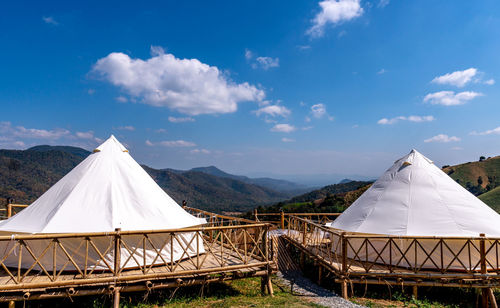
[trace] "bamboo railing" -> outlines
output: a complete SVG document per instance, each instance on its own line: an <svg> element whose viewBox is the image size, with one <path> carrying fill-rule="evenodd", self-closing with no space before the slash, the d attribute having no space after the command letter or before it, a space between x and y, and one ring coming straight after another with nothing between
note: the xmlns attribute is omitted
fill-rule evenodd
<svg viewBox="0 0 500 308"><path fill-rule="evenodd" d="M116 282L132 282L137 280L165 278L177 276L190 275L264 267L270 266L266 236L269 226L265 224L250 224L237 226L219 226L164 230L103 232L97 233L57 234L0 236L0 244L5 250L1 256L0 265L4 278L0 284L0 291L48 287ZM181 249L179 258L173 258L174 254L170 253L171 258L164 255L166 251L171 252L174 246ZM17 260L17 267L5 261L13 257ZM165 238L160 242L152 240L152 236ZM144 253L137 252L149 251L148 262ZM69 270L71 274L70 280L66 274ZM83 265L76 259L85 261ZM132 270L128 269L132 265Z"/></svg>
<svg viewBox="0 0 500 308"><path fill-rule="evenodd" d="M73 294L100 294L100 289L88 289L104 285L123 290L142 290L143 286L136 284L146 281L147 289L172 286L182 286L184 280L189 279L190 283L207 283L216 277L220 281L256 275L262 277L263 286L272 295L269 276L275 268L275 261L271 258L273 246L268 243L268 231L271 225L248 220L226 216L186 207L187 211L196 216L207 219L207 224L197 227L162 230L122 231L118 229L112 232L74 233L0 236L0 301L26 299L33 299L65 296ZM12 214L18 205L9 205L7 213ZM57 290L65 289L51 294L44 293L46 289ZM21 297L14 292L23 292Z"/></svg>
<svg viewBox="0 0 500 308"><path fill-rule="evenodd" d="M296 244L302 250L310 256L320 262L342 280L349 278L367 283L367 279L372 278L378 279L381 284L388 282L380 279L394 279L397 283L402 283L404 279L409 279L422 285L424 281L435 281L426 285L457 284L483 286L500 285L500 238L488 238L483 235L476 237L434 237L390 236L369 234L349 233L326 227L296 216L290 216L286 237Z"/></svg>
<svg viewBox="0 0 500 308"><path fill-rule="evenodd" d="M9 203L5 205L5 208L0 208L0 219L5 219L9 218L28 206L29 205L21 204L13 204Z"/></svg>
<svg viewBox="0 0 500 308"><path fill-rule="evenodd" d="M231 216L223 215L210 212L199 209L186 206L183 206L184 210L185 210L192 215L199 218L205 218L209 224L228 225L254 224L257 221L248 220L250 219L239 218Z"/></svg>
<svg viewBox="0 0 500 308"><path fill-rule="evenodd" d="M290 217L300 217L323 225L336 219L342 213L287 213L282 211L278 213L260 213L256 210L253 210L253 216L255 221L265 223L269 223L279 227L281 229L286 229L290 221Z"/></svg>

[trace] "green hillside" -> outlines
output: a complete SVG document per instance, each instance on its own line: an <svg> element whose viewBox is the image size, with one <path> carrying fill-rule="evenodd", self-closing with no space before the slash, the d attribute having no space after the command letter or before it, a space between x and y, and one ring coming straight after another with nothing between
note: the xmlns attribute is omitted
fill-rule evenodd
<svg viewBox="0 0 500 308"><path fill-rule="evenodd" d="M488 205L493 208L496 212L500 213L500 187L497 187L487 192L480 195L479 198L481 200Z"/></svg>
<svg viewBox="0 0 500 308"><path fill-rule="evenodd" d="M443 171L469 191L480 198L484 202L497 211L500 211L500 189L496 189L500 186L500 156L495 157L480 159L480 161L466 163L453 166L444 166Z"/></svg>
<svg viewBox="0 0 500 308"><path fill-rule="evenodd" d="M373 182L367 181L350 181L337 184L329 185L313 191L297 196L287 201L287 203L293 203L308 202L320 199L323 199L330 195L335 194L340 194L345 193L356 190L362 187L372 183Z"/></svg>
<svg viewBox="0 0 500 308"><path fill-rule="evenodd" d="M260 213L276 213L281 211L295 213L339 213L345 210L371 186L372 182L354 181L346 183L342 183L326 186L322 188L300 196L298 196L286 201L276 203L270 206L265 207L261 206L256 209ZM252 212L247 212L243 217L252 218Z"/></svg>

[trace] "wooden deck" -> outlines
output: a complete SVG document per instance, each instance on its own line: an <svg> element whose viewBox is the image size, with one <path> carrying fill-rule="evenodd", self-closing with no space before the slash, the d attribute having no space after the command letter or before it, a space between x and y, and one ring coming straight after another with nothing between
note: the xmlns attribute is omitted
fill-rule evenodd
<svg viewBox="0 0 500 308"><path fill-rule="evenodd" d="M262 291L272 294L270 276L276 269L275 261L270 257L273 248L269 245L267 233L271 225L187 208L195 216L206 218L207 225L181 229L137 231L122 231L94 233L0 236L0 242L7 248L0 252L0 302L42 299L101 294L113 294L116 306L121 292L144 291L162 288L178 287L251 277L262 277ZM169 258L175 246L179 259ZM148 260L137 251L148 251Z"/></svg>
<svg viewBox="0 0 500 308"><path fill-rule="evenodd" d="M460 287L480 288L489 294L492 288L500 288L500 270L499 266L500 252L500 239L483 237L469 238L409 237L397 237L347 233L332 229L303 218L291 216L286 229L282 238L300 250L302 255L314 260L321 268L333 274L335 281L341 284L343 296L347 298L347 285L355 283L405 286Z"/></svg>

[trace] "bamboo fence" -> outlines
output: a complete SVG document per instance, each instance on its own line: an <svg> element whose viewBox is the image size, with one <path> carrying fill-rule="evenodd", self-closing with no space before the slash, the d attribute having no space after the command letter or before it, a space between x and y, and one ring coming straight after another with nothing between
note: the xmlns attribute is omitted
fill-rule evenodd
<svg viewBox="0 0 500 308"><path fill-rule="evenodd" d="M7 247L0 255L0 301L24 300L106 293L112 293L119 302L119 289L123 292L128 291L188 285L256 276L261 276L263 289L273 295L269 277L275 268L275 261L269 257L272 253L272 247L268 242L268 232L270 225L211 213L189 208L190 212L207 219L207 225L180 229L129 231L122 231L118 229L112 232L74 233L0 236L0 247ZM173 252L173 246L180 247L180 258L165 257L165 251ZM17 258L17 266L12 266L12 261L7 265L7 259ZM165 238L164 242L152 241L153 237ZM139 254L138 251L148 251L148 261L145 253ZM110 254L114 258L111 263L109 259ZM85 260L83 265L76 260ZM154 258L151 263L151 252Z"/></svg>

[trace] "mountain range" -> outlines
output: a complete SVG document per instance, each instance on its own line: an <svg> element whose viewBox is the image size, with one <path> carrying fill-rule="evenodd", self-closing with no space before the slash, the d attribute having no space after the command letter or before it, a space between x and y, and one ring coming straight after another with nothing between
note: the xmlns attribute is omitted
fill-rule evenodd
<svg viewBox="0 0 500 308"><path fill-rule="evenodd" d="M259 204L270 204L290 197L308 190L306 187L287 181L268 178L261 178L253 179L248 177L229 174L213 166L196 168L190 170L156 169L144 165L142 166L167 193L179 203L185 200L191 205L200 208L217 212L224 211L244 211ZM4 202L8 198L13 198L16 203L31 203L91 153L81 148L66 146L54 146L42 145L23 150L0 150L0 202Z"/></svg>
<svg viewBox="0 0 500 308"><path fill-rule="evenodd" d="M303 207L307 204L321 204L318 209L339 208L349 205L372 181L353 181L346 179L337 184L327 186L315 190L290 181L263 177L254 178L226 173L214 166L194 168L189 170L156 169L143 165L143 167L164 190L180 204L185 199L191 206L216 212L229 211L247 211L258 206L286 204ZM12 198L17 203L31 203L91 153L78 147L40 145L24 150L0 150L0 205L6 202L6 198ZM453 166L443 166L442 170L464 187L498 212L500 212L500 156L486 158L482 156L478 161L465 163Z"/></svg>

